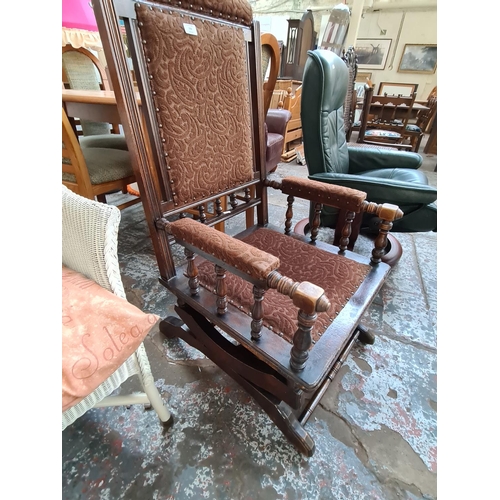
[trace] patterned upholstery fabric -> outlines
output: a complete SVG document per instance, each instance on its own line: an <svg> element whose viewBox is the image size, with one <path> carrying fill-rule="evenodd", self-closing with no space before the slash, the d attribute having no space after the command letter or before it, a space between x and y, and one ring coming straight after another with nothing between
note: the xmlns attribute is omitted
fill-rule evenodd
<svg viewBox="0 0 500 500"><path fill-rule="evenodd" d="M251 128L251 121L246 60L246 46L243 30L222 24L214 24L195 17L188 20L196 28L196 36L186 33L184 25L188 19L173 11L136 7L143 46L148 61L151 88L156 109L160 136L164 141L163 146L167 164L168 181L171 187L174 205L178 206L208 197L212 194L235 187L253 179L253 158ZM244 4L235 0L220 6L239 8ZM166 77L169 72L178 75L175 79ZM216 2L206 1L203 5L213 4L215 9Z"/></svg>
<svg viewBox="0 0 500 500"><path fill-rule="evenodd" d="M252 21L253 15L251 7L247 0L227 0L223 2L219 0L185 0L176 2L177 7L198 11L203 14L210 15L216 18L223 18L238 22L246 25L250 25ZM158 2L167 5L171 5L171 0L158 0Z"/></svg>
<svg viewBox="0 0 500 500"><path fill-rule="evenodd" d="M266 252L249 245L222 232L216 231L212 228L203 225L188 218L184 218L171 223L168 229L175 238L198 247L203 251L219 259L258 280L265 280L270 273L279 267L280 263L279 259Z"/></svg>
<svg viewBox="0 0 500 500"><path fill-rule="evenodd" d="M336 208L344 208L355 212L359 212L362 204L366 199L366 193L358 190L346 187L292 176L283 179L282 184L283 192L295 196L313 199L317 202L327 205L335 204Z"/></svg>
<svg viewBox="0 0 500 500"><path fill-rule="evenodd" d="M413 132L421 132L421 131L420 127L414 124L409 124L404 128L408 131Z"/></svg>
<svg viewBox="0 0 500 500"><path fill-rule="evenodd" d="M87 167L92 185L95 185L120 179L133 175L133 170L128 151L116 149L96 148L83 148L82 151ZM62 180L69 182L77 182L74 174L62 172ZM63 163L70 163L67 159L63 158Z"/></svg>
<svg viewBox="0 0 500 500"><path fill-rule="evenodd" d="M281 274L299 282L308 281L324 289L326 297L330 300L331 305L328 311L319 314L312 332L313 341L317 341L351 297L370 270L370 266L349 260L342 256L329 253L285 235L262 227L242 240L247 243L278 257L281 263L278 270ZM265 294L263 302L264 317L262 322L265 326L291 343L297 327L297 309L290 298L280 294L275 290L269 289ZM229 304L242 310L250 316L253 303L253 286L248 282L228 272L226 276L227 296ZM214 294L215 280L214 266L211 262L205 261L198 266L200 283L205 288Z"/></svg>
<svg viewBox="0 0 500 500"><path fill-rule="evenodd" d="M375 129L371 129L373 130L367 130L365 133L365 137L380 137L393 139L397 139L401 138L401 134L391 131Z"/></svg>
<svg viewBox="0 0 500 500"><path fill-rule="evenodd" d="M145 313L126 300L103 288L87 277L63 265L62 270L62 412L76 405L97 388L123 364L137 349L147 334L159 319L156 315Z"/></svg>

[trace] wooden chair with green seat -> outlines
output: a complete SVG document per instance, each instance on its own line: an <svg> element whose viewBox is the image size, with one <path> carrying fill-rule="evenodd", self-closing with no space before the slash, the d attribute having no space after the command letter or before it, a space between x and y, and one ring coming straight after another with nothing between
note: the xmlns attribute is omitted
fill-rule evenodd
<svg viewBox="0 0 500 500"><path fill-rule="evenodd" d="M63 87L70 89L85 90L111 90L105 69L97 57L88 50L82 47L76 48L70 45L67 45L62 48L62 73ZM83 120L78 120L82 131L77 131L79 137L79 141L82 148L91 147L111 148L118 149L127 150L127 146L125 138L120 132L118 124L113 124Z"/></svg>
<svg viewBox="0 0 500 500"><path fill-rule="evenodd" d="M426 131L429 130L429 126L435 118L437 111L437 96L430 96L426 104L427 109L419 111L417 116L416 123L408 124L403 132L403 136L409 140L412 147L412 151L417 152L419 151L422 140Z"/></svg>
<svg viewBox="0 0 500 500"><path fill-rule="evenodd" d="M365 84L365 91L357 143L375 146L385 146L389 145L401 150L412 151L412 145L403 143L405 136L404 134L409 120L416 97L416 92L409 97L403 96L381 95L373 95L373 87Z"/></svg>
<svg viewBox="0 0 500 500"><path fill-rule="evenodd" d="M64 109L62 109L62 183L74 192L89 199L94 199L106 203L106 194L118 191L124 191L129 184L136 182L131 163L129 152L120 149L104 148L81 148L78 140ZM120 210L142 201L138 196L117 206Z"/></svg>

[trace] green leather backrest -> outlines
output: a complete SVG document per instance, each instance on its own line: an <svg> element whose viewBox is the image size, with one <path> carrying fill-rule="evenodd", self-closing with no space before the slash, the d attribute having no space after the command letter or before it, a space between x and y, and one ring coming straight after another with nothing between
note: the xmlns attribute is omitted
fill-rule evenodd
<svg viewBox="0 0 500 500"><path fill-rule="evenodd" d="M303 75L301 109L301 115L304 149L309 174L328 172L347 173L349 168L349 159L344 127L343 106L347 90L348 80L348 69L344 61L332 51L318 49L309 52Z"/></svg>

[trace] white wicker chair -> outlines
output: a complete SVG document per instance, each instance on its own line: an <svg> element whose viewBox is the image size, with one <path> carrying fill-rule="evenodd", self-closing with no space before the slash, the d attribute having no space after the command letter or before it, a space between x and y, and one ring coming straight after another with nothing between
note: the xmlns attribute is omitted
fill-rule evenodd
<svg viewBox="0 0 500 500"><path fill-rule="evenodd" d="M117 251L117 237L121 214L117 207L90 200L74 193L63 185L62 190L62 264L88 277L104 288L125 299L126 298L120 274ZM62 413L62 426L63 430L91 408L98 407L139 404L152 405L164 425L171 425L173 418L163 402L154 382L144 345L141 343L138 349L111 376L89 395L80 402ZM145 393L125 395L111 395L122 383L134 374L138 375Z"/></svg>

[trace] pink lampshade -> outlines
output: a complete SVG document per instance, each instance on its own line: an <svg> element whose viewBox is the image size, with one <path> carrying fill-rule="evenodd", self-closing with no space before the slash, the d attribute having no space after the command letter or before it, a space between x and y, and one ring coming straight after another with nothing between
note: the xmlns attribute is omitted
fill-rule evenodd
<svg viewBox="0 0 500 500"><path fill-rule="evenodd" d="M94 13L89 0L62 0L62 26L68 28L82 29L83 30L98 32L98 29Z"/></svg>

